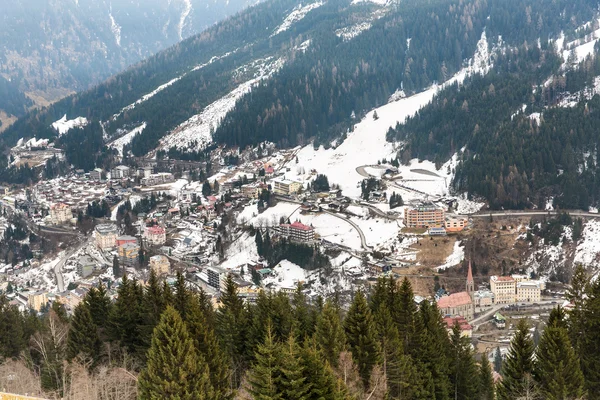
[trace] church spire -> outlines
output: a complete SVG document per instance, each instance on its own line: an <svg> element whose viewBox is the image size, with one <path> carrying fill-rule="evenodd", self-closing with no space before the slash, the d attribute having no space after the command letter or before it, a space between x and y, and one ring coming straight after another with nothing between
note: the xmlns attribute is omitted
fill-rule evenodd
<svg viewBox="0 0 600 400"><path fill-rule="evenodd" d="M469 260L468 271L466 283L466 290L471 296L474 292L474 283L472 271L472 265L471 260Z"/></svg>

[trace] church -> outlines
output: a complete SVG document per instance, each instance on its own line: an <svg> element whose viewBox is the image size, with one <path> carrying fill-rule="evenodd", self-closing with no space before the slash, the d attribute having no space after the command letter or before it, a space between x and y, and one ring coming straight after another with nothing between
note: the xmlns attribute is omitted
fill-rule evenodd
<svg viewBox="0 0 600 400"><path fill-rule="evenodd" d="M437 303L439 309L443 316L449 316L451 317L460 316L464 317L467 321L471 321L474 317L474 303L473 299L474 291L474 283L472 271L471 261L469 261L468 273L466 283L466 291L450 294L439 299Z"/></svg>

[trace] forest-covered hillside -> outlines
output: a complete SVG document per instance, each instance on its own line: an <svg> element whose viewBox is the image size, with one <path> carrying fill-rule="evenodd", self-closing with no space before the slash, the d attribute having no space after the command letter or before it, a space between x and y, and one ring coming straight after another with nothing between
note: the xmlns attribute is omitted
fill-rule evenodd
<svg viewBox="0 0 600 400"><path fill-rule="evenodd" d="M561 196L574 177L586 173L572 170L577 162L563 167L562 150L571 148L576 158L582 156L586 142L577 141L566 147L565 139L558 139L550 161L541 169L537 154L546 159L537 139L525 144L527 119L517 112L525 103L529 114L555 104L570 90L580 89L593 80L595 69L583 68L564 74L561 51L555 44L588 37L597 26L586 23L594 19L598 2L590 0L466 0L438 0L398 2L385 5L334 0L303 5L294 0L270 0L251 8L152 57L92 89L67 98L42 111L33 111L16 122L1 138L6 149L22 137L52 138L58 135L49 125L66 114L68 118L83 117L94 123L101 123L105 143L145 123L144 128L125 147L125 154L143 156L159 148L171 157L200 158L210 141L231 146L253 146L268 140L283 148L310 143L327 145L353 128L353 124L373 108L385 104L400 88L407 96L453 76L472 58L483 37L488 50L495 48L489 61L494 66L486 77L470 76L461 86L450 87L439 95L431 106L389 134L388 139L408 141L399 156L404 162L413 157L428 158L441 164L459 149L466 149L456 174L454 188L487 198L492 207L529 207L553 196L561 207L575 208L596 204L597 196L592 176L585 176L588 193ZM104 154L85 164L87 170L108 157ZM0 171L0 178L16 176L14 171ZM182 131L187 140L168 139ZM499 135L499 127L505 128L511 140ZM542 86L554 74L554 84ZM548 121L554 111L544 114L543 121ZM102 146L94 146L97 152L107 152ZM543 124L536 123L535 129L545 129ZM68 138L60 140L65 148Z"/></svg>

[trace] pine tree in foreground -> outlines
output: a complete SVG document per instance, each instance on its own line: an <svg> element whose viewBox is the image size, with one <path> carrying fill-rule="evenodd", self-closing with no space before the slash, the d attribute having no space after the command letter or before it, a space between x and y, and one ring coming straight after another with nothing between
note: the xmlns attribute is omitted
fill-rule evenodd
<svg viewBox="0 0 600 400"><path fill-rule="evenodd" d="M511 342L509 352L503 364L502 371L503 379L498 388L498 398L501 400L513 400L533 391L532 387L532 381L534 346L533 341L529 334L529 326L525 320L521 319L517 326L516 332Z"/></svg>
<svg viewBox="0 0 600 400"><path fill-rule="evenodd" d="M98 334L98 330L92 318L88 304L86 302L82 302L75 308L68 335L66 356L69 361L77 357L81 357L86 361L96 362L99 356L101 344Z"/></svg>
<svg viewBox="0 0 600 400"><path fill-rule="evenodd" d="M248 392L252 395L254 400L273 400L284 399L281 395L281 389L278 383L280 379L280 373L279 366L281 354L278 345L274 342L272 333L271 322L267 320L267 332L264 343L258 346L258 349L255 355L255 362L252 368L249 372L248 381L249 385Z"/></svg>
<svg viewBox="0 0 600 400"><path fill-rule="evenodd" d="M310 389L310 385L306 381L304 374L304 367L300 355L300 348L296 342L293 334L288 337L287 342L283 344L281 351L279 384L282 392L282 398L289 400L306 400Z"/></svg>
<svg viewBox="0 0 600 400"><path fill-rule="evenodd" d="M483 354L481 362L479 369L479 400L495 400L495 387L491 365L488 359L487 354Z"/></svg>
<svg viewBox="0 0 600 400"><path fill-rule="evenodd" d="M327 301L318 317L317 322L315 337L323 356L329 363L332 367L336 367L339 359L339 354L344 350L346 341L343 326L337 309L331 301Z"/></svg>
<svg viewBox="0 0 600 400"><path fill-rule="evenodd" d="M358 292L354 298L344 322L347 339L349 348L356 363L364 385L368 387L371 374L373 367L380 361L380 353L379 344L377 340L375 324L370 309L367 304L366 298L362 292Z"/></svg>
<svg viewBox="0 0 600 400"><path fill-rule="evenodd" d="M541 337L539 344L536 350L536 359L534 371L534 376L540 392L544 399L554 400L571 399L578 399L582 397L584 392L584 379L580 367L579 361L573 349L563 322L561 308L552 310L549 323Z"/></svg>
<svg viewBox="0 0 600 400"><path fill-rule="evenodd" d="M193 341L188 332L187 328L176 310L169 306L162 315L159 323L155 329L153 334L151 346L148 352L146 368L140 374L138 380L139 398L146 400L176 399L181 400L202 400L210 397L212 390L209 383L208 370L203 358L196 351Z"/></svg>
<svg viewBox="0 0 600 400"><path fill-rule="evenodd" d="M451 340L451 349L450 378L453 395L451 397L457 400L459 399L466 400L474 399L478 393L479 385L477 378L479 372L475 363L472 352L469 338L462 336L462 332L458 324L453 325Z"/></svg>

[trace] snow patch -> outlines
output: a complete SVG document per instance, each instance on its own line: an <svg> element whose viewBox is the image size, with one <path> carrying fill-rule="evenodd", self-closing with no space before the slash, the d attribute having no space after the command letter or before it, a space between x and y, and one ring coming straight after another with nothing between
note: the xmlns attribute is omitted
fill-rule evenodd
<svg viewBox="0 0 600 400"><path fill-rule="evenodd" d="M121 25L117 24L112 14L112 8L111 6L111 11L109 11L109 16L111 23L111 30L115 38L116 43L120 48L121 44Z"/></svg>
<svg viewBox="0 0 600 400"><path fill-rule="evenodd" d="M253 86L262 80L270 76L282 67L284 63L284 59L278 59L274 61L270 58L265 60L256 77L243 83L226 95L207 106L201 113L192 117L178 126L161 140L160 147L166 149L173 147L180 149L186 149L193 145L195 150L200 150L205 148L212 140L212 134L218 127L223 119L235 106L236 102L252 89Z"/></svg>
<svg viewBox="0 0 600 400"><path fill-rule="evenodd" d="M575 250L574 264L581 264L587 267L593 267L594 270L598 270L600 266L600 220L590 220L586 224L582 233L582 239Z"/></svg>
<svg viewBox="0 0 600 400"><path fill-rule="evenodd" d="M323 5L325 2L320 1L303 6L301 4L295 7L290 14L286 17L281 25L275 30L271 36L272 37L278 34L287 30L295 23L301 20L311 11Z"/></svg>
<svg viewBox="0 0 600 400"><path fill-rule="evenodd" d="M112 142L107 146L114 148L118 150L120 156L123 157L123 147L131 142L134 136L142 132L146 127L145 121L143 124L133 129L117 139Z"/></svg>
<svg viewBox="0 0 600 400"><path fill-rule="evenodd" d="M180 18L179 25L178 24L179 38L181 40L183 40L183 29L185 25L185 22L191 11L192 7L192 5L191 0L183 0L184 2L184 7L185 7Z"/></svg>
<svg viewBox="0 0 600 400"><path fill-rule="evenodd" d="M455 266L459 264L463 261L465 256L464 253L464 247L462 247L460 241L455 241L453 251L446 259L444 264L436 268L438 271L447 269L451 267Z"/></svg>
<svg viewBox="0 0 600 400"><path fill-rule="evenodd" d="M278 290L279 289L291 289L295 288L298 282L304 282L307 276L307 272L299 266L287 260L283 260L273 268L271 275L263 279L262 283L267 287Z"/></svg>
<svg viewBox="0 0 600 400"><path fill-rule="evenodd" d="M78 117L72 120L67 120L67 116L66 114L61 118L50 125L61 135L66 134L70 129L77 128L82 128L88 124L88 120L84 117Z"/></svg>
<svg viewBox="0 0 600 400"><path fill-rule="evenodd" d="M340 37L345 41L349 41L372 27L372 22L362 22L355 25L350 26L339 29L335 31L336 36Z"/></svg>

